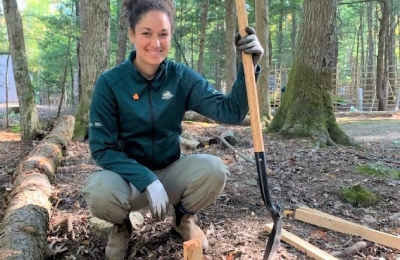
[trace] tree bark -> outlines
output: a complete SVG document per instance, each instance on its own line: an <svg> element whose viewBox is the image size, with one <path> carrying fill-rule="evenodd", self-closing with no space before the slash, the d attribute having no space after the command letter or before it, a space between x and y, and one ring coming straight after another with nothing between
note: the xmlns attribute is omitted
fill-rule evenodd
<svg viewBox="0 0 400 260"><path fill-rule="evenodd" d="M314 139L314 148L318 148L323 144L337 145L337 143L348 145L356 145L344 132L338 125L333 111L333 107L331 98L332 86L332 77L334 58L334 44L336 30L337 0L305 0L303 5L302 22L297 46L296 55L291 71L288 84L285 92L285 96L278 110L276 115L267 129L270 132L278 132L290 138L303 137L310 137Z"/></svg>
<svg viewBox="0 0 400 260"><path fill-rule="evenodd" d="M51 133L36 146L22 162L20 162L13 174L11 191L7 196L8 207L0 227L0 259L7 260L34 260L45 259L48 253L47 244L47 230L51 207L49 199L51 192L51 186L50 181L53 180L56 170L69 143L72 137L75 120L73 116L62 116L57 121Z"/></svg>
<svg viewBox="0 0 400 260"><path fill-rule="evenodd" d="M208 13L209 1L210 0L205 0L203 3L203 8L201 16L201 27L200 34L199 51L197 68L197 72L202 75L203 75L204 52L205 48L206 37L207 19Z"/></svg>
<svg viewBox="0 0 400 260"><path fill-rule="evenodd" d="M66 55L64 65L64 71L61 83L61 94L59 102L59 104L57 112L57 118L59 118L61 113L62 105L63 105L66 94L65 95L66 89L66 82L68 66L70 58L70 47L72 39L71 35L70 34L68 41L68 43Z"/></svg>
<svg viewBox="0 0 400 260"><path fill-rule="evenodd" d="M233 84L235 80L237 70L236 68L237 64L236 55L236 51L234 43L235 31L235 25L237 24L236 20L235 10L235 6L232 1L226 0L225 5L226 12L225 13L225 29L226 27L225 33L226 55L226 90L225 88L226 93L230 93Z"/></svg>
<svg viewBox="0 0 400 260"><path fill-rule="evenodd" d="M34 89L30 79L28 67L28 61L26 55L26 51L24 37L22 19L17 4L16 0L3 0L3 7L6 21L9 40L10 51L12 59L13 69L17 93L19 102L20 112L21 138L25 141L32 139L41 128L34 97Z"/></svg>
<svg viewBox="0 0 400 260"><path fill-rule="evenodd" d="M126 56L126 49L127 51L126 45L127 47L128 29L129 25L127 17L126 18L127 13L126 4L131 0L123 0L121 6L120 16L119 21L119 29L118 34L117 47L116 64L120 64L121 63L125 60Z"/></svg>
<svg viewBox="0 0 400 260"><path fill-rule="evenodd" d="M378 42L377 66L376 71L376 91L378 102L378 111L385 111L387 108L387 104L386 99L387 89L386 78L387 76L385 62L385 48L387 32L389 24L389 19L390 13L389 4L387 0L379 0L380 5L382 10L382 16L379 23L380 27L379 29Z"/></svg>
<svg viewBox="0 0 400 260"><path fill-rule="evenodd" d="M395 52L396 44L396 26L397 28L399 21L400 23L400 16L398 22L397 19L394 13L395 12L391 12L389 22L387 37L387 57L388 75L389 81L388 79L389 85L388 87L389 91L388 102L393 104L394 103L395 103L396 96L394 95L396 92L396 50ZM394 6L394 1L390 0L390 6ZM400 4L399 7L400 9Z"/></svg>
<svg viewBox="0 0 400 260"><path fill-rule="evenodd" d="M367 54L366 81L365 92L364 90L363 99L366 100L372 100L374 96L370 95L375 91L375 87L374 64L374 58L375 46L374 39L373 16L373 6L374 2L371 1L367 3L367 28L368 32L367 43ZM366 106L371 106L374 104L371 104L365 103Z"/></svg>
<svg viewBox="0 0 400 260"><path fill-rule="evenodd" d="M88 1L90 0L80 0L80 12L81 26L83 32L80 39L80 51L79 60L81 75L81 85L82 93L76 116L76 122L74 132L74 140L83 141L87 132L88 116L91 98L95 82L99 75L109 67L109 52L110 30L110 2L106 0Z"/></svg>
<svg viewBox="0 0 400 260"><path fill-rule="evenodd" d="M259 62L260 67L261 66L262 70L258 80L257 94L259 98L258 99L261 120L269 123L272 119L270 106L269 83L269 75L270 71L269 64L269 48L268 44L269 34L269 8L267 0L256 0L255 4L256 16L256 27L257 35L261 44L265 50L264 53Z"/></svg>

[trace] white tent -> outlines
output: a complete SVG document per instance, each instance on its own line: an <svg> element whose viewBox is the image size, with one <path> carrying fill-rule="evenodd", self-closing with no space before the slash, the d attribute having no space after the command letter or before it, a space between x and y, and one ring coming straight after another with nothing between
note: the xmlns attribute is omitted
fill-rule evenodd
<svg viewBox="0 0 400 260"><path fill-rule="evenodd" d="M14 77L12 66L12 61L11 56L7 53L0 53L0 103L5 103L6 101L6 82L8 86L8 101L9 103L13 103L18 102L18 99ZM8 81L6 81L6 80L6 75L7 73ZM5 72L8 71L8 73ZM8 65L7 63L8 60Z"/></svg>

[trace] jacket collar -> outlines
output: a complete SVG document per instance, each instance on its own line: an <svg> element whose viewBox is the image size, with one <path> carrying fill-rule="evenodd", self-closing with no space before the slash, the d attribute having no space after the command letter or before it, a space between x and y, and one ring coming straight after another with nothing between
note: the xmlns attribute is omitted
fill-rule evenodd
<svg viewBox="0 0 400 260"><path fill-rule="evenodd" d="M146 78L142 76L135 66L133 62L133 61L136 57L136 50L134 50L130 52L129 57L124 63L128 63L129 69L131 72L135 80L137 80L140 82L151 82L155 85L159 85L160 84L156 84L160 82L162 78L165 78L167 72L166 68L168 63L168 60L166 59L161 63L159 68L157 72L156 71L156 76L151 80L147 80Z"/></svg>

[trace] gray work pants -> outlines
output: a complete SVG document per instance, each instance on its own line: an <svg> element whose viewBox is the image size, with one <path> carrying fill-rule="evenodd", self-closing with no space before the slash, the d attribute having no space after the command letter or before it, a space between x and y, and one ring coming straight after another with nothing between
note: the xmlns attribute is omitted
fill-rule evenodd
<svg viewBox="0 0 400 260"><path fill-rule="evenodd" d="M195 212L215 202L224 187L228 172L228 168L219 157L206 154L196 154L182 157L163 170L155 172L166 191L168 195L170 204L175 205L181 203L182 207L189 212ZM148 206L148 202L145 192L141 193L131 184L124 179L119 174L106 170L101 170L92 173L85 181L82 192L88 204L89 209L95 217L105 220L114 224L122 223L126 218L129 212L138 210Z"/></svg>

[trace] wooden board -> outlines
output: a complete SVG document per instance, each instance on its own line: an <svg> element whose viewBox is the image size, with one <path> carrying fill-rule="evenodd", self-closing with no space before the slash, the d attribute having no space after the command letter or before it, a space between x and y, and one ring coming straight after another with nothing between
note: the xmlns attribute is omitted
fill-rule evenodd
<svg viewBox="0 0 400 260"><path fill-rule="evenodd" d="M203 260L202 244L200 240L198 239L191 239L193 240L185 241L183 244L183 252L184 260Z"/></svg>
<svg viewBox="0 0 400 260"><path fill-rule="evenodd" d="M362 225L336 217L332 215L313 209L309 208L305 206L301 206L296 210L295 215L295 219L332 230L337 231L348 234L359 236L370 241L383 245L398 249L400 249L400 237L372 229Z"/></svg>
<svg viewBox="0 0 400 260"><path fill-rule="evenodd" d="M308 256L314 259L321 260L332 260L337 259L337 258L318 248L297 236L289 232L284 229L282 229L282 235L281 239L285 242L296 248L304 253ZM272 223L265 225L265 230L270 233L273 227L273 223Z"/></svg>

